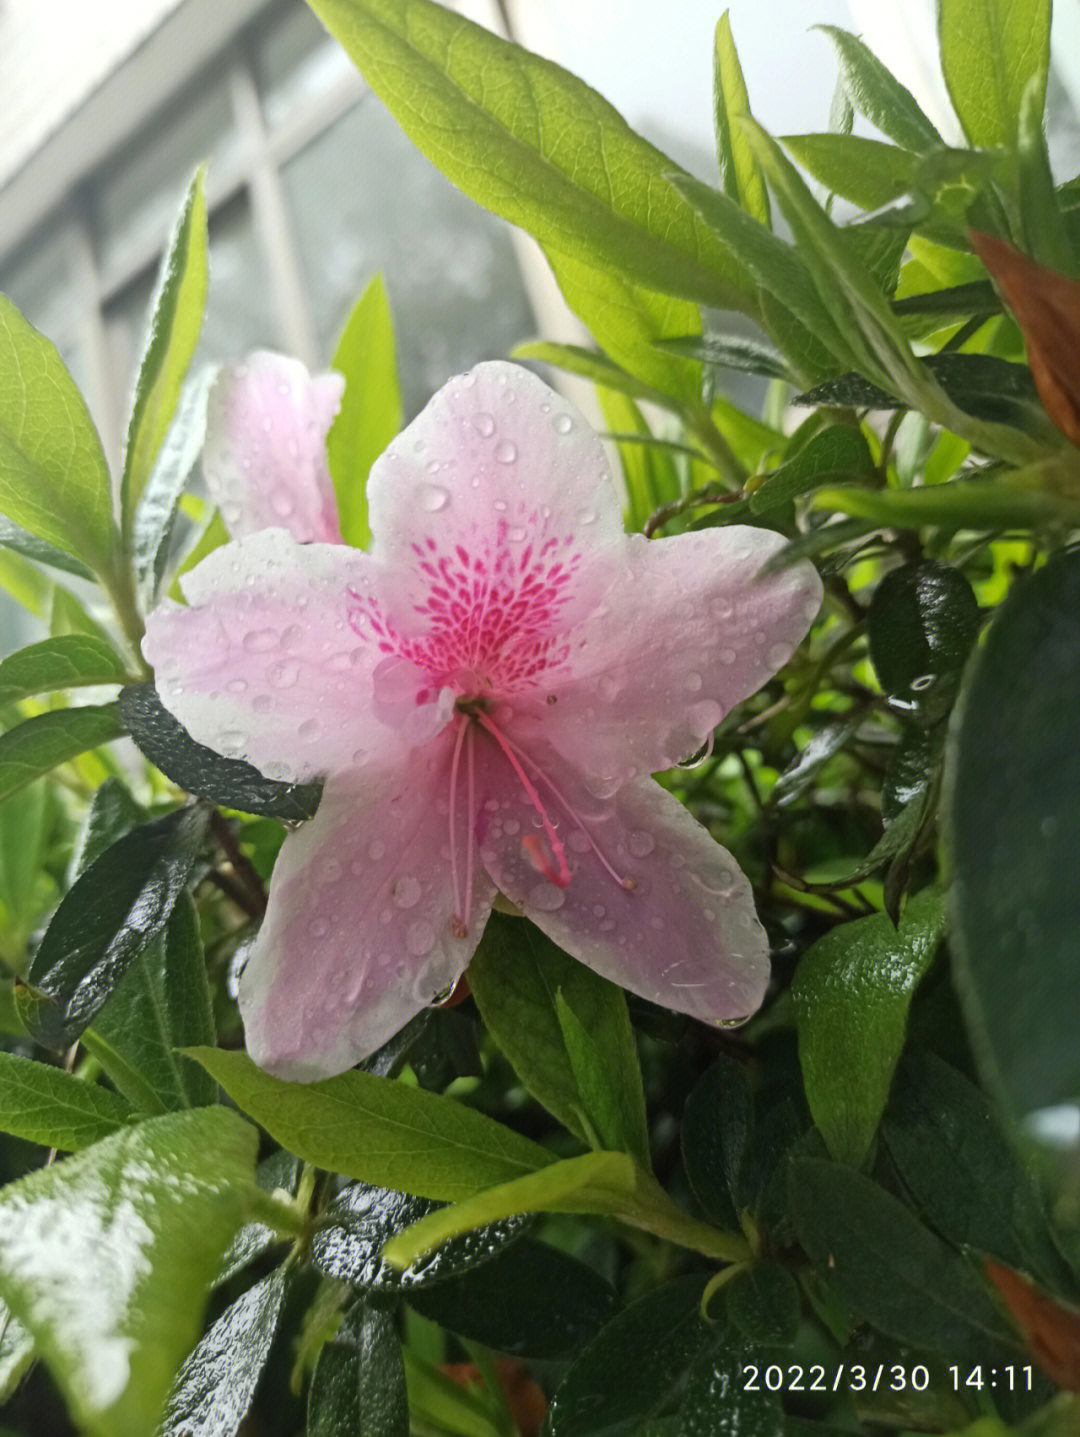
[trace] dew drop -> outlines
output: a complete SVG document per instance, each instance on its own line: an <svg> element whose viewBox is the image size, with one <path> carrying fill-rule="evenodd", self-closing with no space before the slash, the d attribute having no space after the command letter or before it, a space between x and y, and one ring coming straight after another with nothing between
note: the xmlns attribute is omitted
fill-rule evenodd
<svg viewBox="0 0 1080 1437"><path fill-rule="evenodd" d="M711 755L713 748L713 736L711 732L703 746L676 764L680 769L689 770L696 769L705 763Z"/></svg>
<svg viewBox="0 0 1080 1437"><path fill-rule="evenodd" d="M639 858L646 858L655 848L655 840L652 834L643 830L629 832L627 840L627 847L633 856Z"/></svg>
<svg viewBox="0 0 1080 1437"><path fill-rule="evenodd" d="M578 512L578 519L581 524L586 526L591 525L596 521L597 515L595 510L591 508L585 508Z"/></svg>
<svg viewBox="0 0 1080 1437"><path fill-rule="evenodd" d="M448 491L440 486L426 483L419 486L417 493L418 500L422 509L429 513L439 512L448 506L450 497Z"/></svg>
<svg viewBox="0 0 1080 1437"><path fill-rule="evenodd" d="M313 920L308 926L308 931L311 937L318 939L326 936L330 930L330 925L327 919L319 917Z"/></svg>
<svg viewBox="0 0 1080 1437"><path fill-rule="evenodd" d="M531 906L542 912L553 912L558 910L565 904L565 895L563 891L552 883L544 881L535 885L529 894L528 899Z"/></svg>
<svg viewBox="0 0 1080 1437"><path fill-rule="evenodd" d="M925 674L917 677L911 681L910 688L913 692L923 692L929 689L934 685L937 677L933 674Z"/></svg>
<svg viewBox="0 0 1080 1437"><path fill-rule="evenodd" d="M615 699L621 691L621 686L614 678L609 675L602 675L599 681L599 689L603 698L609 702Z"/></svg>
<svg viewBox="0 0 1080 1437"><path fill-rule="evenodd" d="M239 504L228 502L222 505L221 510L222 518L227 527L231 528L241 521L242 515L242 508Z"/></svg>
<svg viewBox="0 0 1080 1437"><path fill-rule="evenodd" d="M588 838L584 832L580 829L574 829L570 834L568 840L568 846L574 853L583 854L589 852L591 846Z"/></svg>
<svg viewBox="0 0 1080 1437"><path fill-rule="evenodd" d="M276 630L267 628L251 631L244 636L243 643L244 649L252 653L263 653L272 651L278 646L279 636Z"/></svg>
<svg viewBox="0 0 1080 1437"><path fill-rule="evenodd" d="M416 957L422 957L429 953L435 944L435 933L430 923L425 920L418 920L409 925L406 935L406 946L410 954Z"/></svg>
<svg viewBox="0 0 1080 1437"><path fill-rule="evenodd" d="M717 657L720 663L726 665L730 665L735 662L737 655L735 649L728 647L719 649Z"/></svg>
<svg viewBox="0 0 1080 1437"><path fill-rule="evenodd" d="M322 882L327 883L333 883L339 880L342 875L342 867L341 863L338 859L331 857L324 862L319 875Z"/></svg>
<svg viewBox="0 0 1080 1437"><path fill-rule="evenodd" d="M294 660L285 660L271 667L268 675L271 685L278 689L287 689L295 685L300 673L299 664Z"/></svg>
<svg viewBox="0 0 1080 1437"><path fill-rule="evenodd" d="M402 909L408 909L414 907L421 897L421 885L415 877L410 875L403 875L394 882L391 892L392 899L396 906Z"/></svg>
<svg viewBox="0 0 1080 1437"><path fill-rule="evenodd" d="M264 694L260 694L255 697L252 702L252 707L253 711L259 714L265 714L271 712L275 706L272 698L268 695Z"/></svg>
<svg viewBox="0 0 1080 1437"><path fill-rule="evenodd" d="M351 755L351 763L356 766L360 766L366 761L367 755L367 751L362 748L356 748Z"/></svg>
<svg viewBox="0 0 1080 1437"><path fill-rule="evenodd" d="M271 508L274 514L283 518L289 517L294 511L294 499L286 490L278 490L271 496Z"/></svg>
<svg viewBox="0 0 1080 1437"><path fill-rule="evenodd" d="M504 465L510 465L515 463L518 456L518 450L516 444L510 440L502 440L495 446L494 455L497 462Z"/></svg>
<svg viewBox="0 0 1080 1437"><path fill-rule="evenodd" d="M246 680L239 678L229 680L227 687L228 691L233 693L240 694L246 692L248 686Z"/></svg>
<svg viewBox="0 0 1080 1437"><path fill-rule="evenodd" d="M745 1025L749 1021L752 1014L746 1014L748 1015L726 1019L717 1020L715 1026L720 1029L727 1030L737 1029Z"/></svg>
<svg viewBox="0 0 1080 1437"><path fill-rule="evenodd" d="M223 730L218 734L215 746L222 753L226 755L234 755L242 752L248 741L247 734L239 730Z"/></svg>
<svg viewBox="0 0 1080 1437"><path fill-rule="evenodd" d="M496 422L493 416L484 410L472 416L472 426L484 437L489 437L495 432Z"/></svg>
<svg viewBox="0 0 1080 1437"><path fill-rule="evenodd" d="M553 422L555 428L558 433L564 435L568 434L572 431L574 426L573 421L570 415L563 413L555 418Z"/></svg>
<svg viewBox="0 0 1080 1437"><path fill-rule="evenodd" d="M685 684L686 690L691 694L699 692L703 685L702 674L692 671L686 675Z"/></svg>
<svg viewBox="0 0 1080 1437"><path fill-rule="evenodd" d="M780 669L786 664L791 656L792 650L789 645L777 642L770 647L767 654L768 664L775 669Z"/></svg>
<svg viewBox="0 0 1080 1437"><path fill-rule="evenodd" d="M305 740L313 738L320 728L317 721L313 719L307 719L302 722L297 731L300 738Z"/></svg>

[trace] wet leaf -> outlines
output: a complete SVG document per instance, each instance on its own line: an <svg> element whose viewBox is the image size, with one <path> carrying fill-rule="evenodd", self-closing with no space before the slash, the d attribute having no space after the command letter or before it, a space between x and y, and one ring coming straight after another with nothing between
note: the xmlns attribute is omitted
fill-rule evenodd
<svg viewBox="0 0 1080 1437"><path fill-rule="evenodd" d="M125 666L111 645L89 636L70 634L35 643L17 651L0 662L0 706L5 706L27 697L74 687L125 683L128 678Z"/></svg>
<svg viewBox="0 0 1080 1437"><path fill-rule="evenodd" d="M866 442L859 429L839 425L827 427L816 434L791 458L766 475L763 481L750 495L750 509L755 514L768 513L788 503L794 498L830 481L858 481L867 477L873 470L873 462Z"/></svg>
<svg viewBox="0 0 1080 1437"><path fill-rule="evenodd" d="M794 1343L801 1316L801 1301L797 1285L786 1269L775 1264L757 1263L731 1280L725 1289L727 1313L731 1322L747 1341L756 1346L790 1346Z"/></svg>
<svg viewBox="0 0 1080 1437"><path fill-rule="evenodd" d="M198 804L174 811L123 836L95 859L66 894L47 930L29 971L23 1016L33 1036L45 1045L61 1048L71 1043L88 1025L133 962L164 927L183 892L206 831L208 811Z"/></svg>
<svg viewBox="0 0 1080 1437"><path fill-rule="evenodd" d="M357 1343L359 1358L358 1432L367 1437L410 1437L409 1407L401 1345L396 1332L393 1315L380 1309L365 1306L357 1324Z"/></svg>
<svg viewBox="0 0 1080 1437"><path fill-rule="evenodd" d="M234 1113L217 1108L164 1116L119 1132L80 1153L8 1185L0 1193L0 1295L32 1335L81 1428L94 1437L144 1437L153 1432L177 1367L196 1339L207 1288L228 1242L241 1221L246 1190L251 1181L258 1134Z"/></svg>
<svg viewBox="0 0 1080 1437"><path fill-rule="evenodd" d="M0 1130L41 1145L71 1152L84 1148L117 1131L133 1121L134 1113L123 1097L92 1082L81 1080L49 1064L0 1051Z"/></svg>
<svg viewBox="0 0 1080 1437"><path fill-rule="evenodd" d="M286 784L265 778L257 769L243 760L227 758L196 742L161 703L153 683L129 686L121 691L119 705L125 727L142 753L171 780L186 791L243 812L295 821L313 817L321 794L321 783Z"/></svg>
<svg viewBox="0 0 1080 1437"><path fill-rule="evenodd" d="M980 624L979 605L968 581L959 570L940 562L906 565L887 574L874 591L868 616L868 636L871 658L881 686L899 713L922 724L934 724L949 712L959 683L960 675L978 635Z"/></svg>
<svg viewBox="0 0 1080 1437"><path fill-rule="evenodd" d="M737 1225L742 1162L753 1119L752 1104L744 1066L731 1058L721 1056L700 1078L687 1098L682 1117L681 1138L683 1160L689 1182L696 1198L708 1215L722 1226Z"/></svg>
<svg viewBox="0 0 1080 1437"><path fill-rule="evenodd" d="M1080 552L1066 551L1017 586L999 610L971 664L949 729L942 814L945 841L953 872L954 972L971 1040L987 1080L1012 1109L1022 1113L1074 1100L1080 1089L1080 992L1075 979L1076 934L1080 929L1080 889L1075 859L1080 850L1080 749L1070 717L1080 710L1076 616L1080 611Z"/></svg>
<svg viewBox="0 0 1080 1437"><path fill-rule="evenodd" d="M797 1018L800 1059L811 1113L833 1157L857 1166L867 1154L886 1102L895 1066L902 1050L909 1006L916 986L929 967L942 935L945 920L940 898L926 892L910 902L897 930L884 913L841 924L816 941L801 958L792 987Z"/></svg>
<svg viewBox="0 0 1080 1437"><path fill-rule="evenodd" d="M26 720L0 735L0 801L62 764L120 736L123 730L117 705L105 705L53 710Z"/></svg>
<svg viewBox="0 0 1080 1437"><path fill-rule="evenodd" d="M690 1368L678 1424L672 1429L676 1437L781 1437L785 1429L779 1396L763 1386L752 1387L746 1382L745 1364L753 1355L726 1332L720 1332L706 1351L700 1354Z"/></svg>

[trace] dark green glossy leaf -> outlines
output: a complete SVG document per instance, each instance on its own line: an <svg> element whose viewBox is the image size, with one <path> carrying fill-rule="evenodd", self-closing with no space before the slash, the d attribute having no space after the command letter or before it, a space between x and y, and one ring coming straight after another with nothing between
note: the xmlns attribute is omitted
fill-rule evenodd
<svg viewBox="0 0 1080 1437"><path fill-rule="evenodd" d="M92 1082L81 1080L51 1065L0 1051L0 1130L41 1145L65 1151L77 1151L117 1131L132 1121L134 1113L123 1097Z"/></svg>
<svg viewBox="0 0 1080 1437"><path fill-rule="evenodd" d="M1023 1112L1073 1100L1080 1091L1080 991L1075 978L1076 933L1080 930L1080 893L1076 863L1080 847L1080 751L1072 718L1080 709L1080 670L1076 618L1080 610L1080 551L1064 553L1016 587L1003 605L972 662L948 734L943 818L954 877L955 973L970 1036L987 1077L1011 1106Z"/></svg>
<svg viewBox="0 0 1080 1437"><path fill-rule="evenodd" d="M62 764L121 735L123 731L117 706L111 704L54 710L26 720L0 735L0 801Z"/></svg>
<svg viewBox="0 0 1080 1437"><path fill-rule="evenodd" d="M312 1263L328 1276L364 1290L393 1292L449 1280L497 1257L508 1244L516 1242L532 1225L532 1218L516 1216L479 1229L447 1243L426 1258L403 1270L383 1261L383 1248L388 1240L440 1206L425 1199L360 1183L346 1187L327 1213L327 1224L311 1237Z"/></svg>
<svg viewBox="0 0 1080 1437"><path fill-rule="evenodd" d="M909 92L859 38L834 26L821 26L836 48L846 92L853 106L883 133L905 149L920 153L942 143L941 137Z"/></svg>
<svg viewBox="0 0 1080 1437"><path fill-rule="evenodd" d="M284 1240L280 1232L257 1221L244 1223L235 1236L215 1277L215 1287L228 1281L271 1247ZM256 1186L264 1192L274 1194L279 1188L290 1197L295 1197L300 1176L301 1164L299 1159L284 1150L279 1150L259 1163L255 1176Z"/></svg>
<svg viewBox="0 0 1080 1437"><path fill-rule="evenodd" d="M657 341L657 346L665 351L700 360L707 365L755 374L765 377L792 381L791 373L782 356L772 347L742 338L704 338L689 335Z"/></svg>
<svg viewBox="0 0 1080 1437"><path fill-rule="evenodd" d="M928 892L911 901L897 930L884 914L840 924L809 947L799 964L792 987L798 1025L799 1053L810 1109L831 1153L842 1162L858 1165L867 1153L886 1102L894 1068L902 1050L908 1010L915 987L928 968L942 936L944 917L940 898Z"/></svg>
<svg viewBox="0 0 1080 1437"><path fill-rule="evenodd" d="M481 1266L449 1280L409 1290L408 1302L424 1316L457 1335L504 1353L543 1360L572 1358L614 1314L616 1303L614 1289L590 1268L561 1251L526 1237Z"/></svg>
<svg viewBox="0 0 1080 1437"><path fill-rule="evenodd" d="M80 1153L8 1185L0 1194L0 1295L30 1334L66 1398L78 1427L93 1437L146 1437L154 1431L174 1374L197 1336L206 1292L220 1259L239 1223L253 1172L257 1133L234 1113L220 1108L166 1115L119 1132Z"/></svg>
<svg viewBox="0 0 1080 1437"><path fill-rule="evenodd" d="M1002 313L1001 300L990 281L972 281L893 299L893 309L897 315L964 316L991 316Z"/></svg>
<svg viewBox="0 0 1080 1437"><path fill-rule="evenodd" d="M860 430L846 426L834 425L823 429L811 437L793 457L765 476L764 480L750 495L750 509L755 514L768 513L781 507L793 499L830 481L858 481L873 472L873 462L866 442Z"/></svg>
<svg viewBox="0 0 1080 1437"><path fill-rule="evenodd" d="M901 1061L881 1129L897 1171L930 1223L951 1242L986 1254L1075 1301L1078 1280L1071 1276L1053 1239L1037 1183L997 1123L988 1099L974 1084L929 1052L912 1052Z"/></svg>
<svg viewBox="0 0 1080 1437"><path fill-rule="evenodd" d="M365 1306L357 1324L357 1343L359 1358L358 1434L368 1437L410 1437L408 1401L401 1347L395 1328L393 1315L383 1310Z"/></svg>
<svg viewBox="0 0 1080 1437"><path fill-rule="evenodd" d="M201 167L193 177L162 263L152 307L149 333L136 380L132 410L127 432L121 487L121 502L125 540L131 541L137 505L145 490L179 402L182 384L192 359L202 325L208 281L205 172Z"/></svg>
<svg viewBox="0 0 1080 1437"><path fill-rule="evenodd" d="M916 718L919 722L903 731L882 781L882 819L890 828L906 810L914 820L914 806L919 799L927 800L941 754L944 735L942 728L927 728L920 726L925 709L915 700L935 697L934 687L929 687L915 693L909 707L902 710L906 716Z"/></svg>
<svg viewBox="0 0 1080 1437"><path fill-rule="evenodd" d="M1041 117L1050 57L1051 0L1033 0L1019 7L1010 0L938 0L938 27L942 67L952 103L972 145L1014 150L1017 142L1017 120L1029 81L1036 79L1036 118Z"/></svg>
<svg viewBox="0 0 1080 1437"><path fill-rule="evenodd" d="M65 896L45 933L28 975L28 1001L22 1015L34 1037L46 1046L63 1047L71 1043L92 1020L135 959L164 928L185 887L205 833L209 812L198 804L177 810L124 836L94 860Z"/></svg>
<svg viewBox="0 0 1080 1437"><path fill-rule="evenodd" d="M469 982L487 1029L514 1066L525 1087L566 1127L587 1142L591 1139L580 1114L588 1109L570 1058L556 1008L556 993L561 995L589 1035L606 1074L608 1098L619 1119L630 1151L646 1164L649 1160L649 1144L639 1060L623 994L618 988L568 956L528 922L493 914L469 970Z"/></svg>
<svg viewBox="0 0 1080 1437"><path fill-rule="evenodd" d="M164 930L137 957L94 1019L92 1028L83 1034L83 1041L115 1083L144 1113L153 1114L181 1108L213 1105L217 1097L216 1083L203 1069L176 1050L187 1045L212 1044L216 1039L197 912L189 896L182 895Z"/></svg>
<svg viewBox="0 0 1080 1437"><path fill-rule="evenodd" d="M81 876L93 861L119 838L146 820L148 815L120 779L109 777L96 789L85 816L76 841L71 870L73 879Z"/></svg>
<svg viewBox="0 0 1080 1437"><path fill-rule="evenodd" d="M726 246L699 224L691 206L671 187L667 176L679 166L634 133L602 97L566 71L501 39L431 0L414 0L404 10L396 0L314 0L313 10L341 43L414 142L467 195L533 234L544 246L599 270L614 269L640 285L723 307L754 308L751 285Z"/></svg>
<svg viewBox="0 0 1080 1437"><path fill-rule="evenodd" d="M52 567L91 581L94 577L91 570L78 560L6 518L0 518L0 545L38 563Z"/></svg>
<svg viewBox="0 0 1080 1437"><path fill-rule="evenodd" d="M780 774L774 789L774 801L782 807L792 803L810 788L826 765L852 742L862 722L857 718L839 718L825 723L814 734L789 767Z"/></svg>
<svg viewBox="0 0 1080 1437"><path fill-rule="evenodd" d="M100 575L111 575L118 551L118 536L113 519L111 480L98 435L85 403L54 345L31 326L6 296L0 295L0 510L17 525L56 548L70 554Z"/></svg>
<svg viewBox="0 0 1080 1437"><path fill-rule="evenodd" d="M749 103L744 77L732 35L729 15L726 11L717 22L714 41L714 121L721 182L725 192L762 225L770 227L771 219L767 188L740 126L740 119L750 116Z"/></svg>
<svg viewBox="0 0 1080 1437"><path fill-rule="evenodd" d="M922 724L933 724L948 713L959 683L960 675L978 635L980 624L979 605L968 581L960 571L944 563L928 562L904 566L888 573L875 590L868 616L868 637L871 656L879 681L895 709Z"/></svg>
<svg viewBox="0 0 1080 1437"><path fill-rule="evenodd" d="M384 451L401 427L403 414L392 312L383 276L375 274L353 308L334 353L332 368L345 376L346 384L341 406L327 437L328 464L338 503L341 532L346 542L365 549L370 541L367 507L367 479L372 463Z"/></svg>
<svg viewBox="0 0 1080 1437"><path fill-rule="evenodd" d="M790 1346L794 1343L801 1315L801 1301L797 1285L786 1269L771 1263L757 1263L733 1278L726 1288L726 1306L729 1320L750 1344L761 1347Z"/></svg>
<svg viewBox="0 0 1080 1437"><path fill-rule="evenodd" d="M886 1336L920 1349L945 1352L960 1362L1016 1361L1017 1338L977 1270L923 1226L900 1201L862 1175L842 1166L814 1159L801 1159L791 1164L792 1217L799 1240L820 1272L824 1274L856 1312Z"/></svg>
<svg viewBox="0 0 1080 1437"><path fill-rule="evenodd" d="M684 1166L695 1197L709 1216L724 1227L737 1225L742 1161L753 1118L751 1099L744 1066L729 1057L720 1057L700 1078L687 1098L682 1117L681 1142Z"/></svg>
<svg viewBox="0 0 1080 1437"><path fill-rule="evenodd" d="M360 1356L357 1341L357 1331L363 1319L364 1312L363 1303L357 1303L345 1316L336 1332L321 1348L312 1378L308 1398L307 1437L358 1437L361 1432L359 1405L360 1381Z"/></svg>
<svg viewBox="0 0 1080 1437"><path fill-rule="evenodd" d="M783 1437L784 1421L779 1396L760 1383L752 1388L747 1381L745 1365L753 1355L723 1330L706 1351L701 1353L690 1368L678 1425L673 1429L677 1437Z"/></svg>
<svg viewBox="0 0 1080 1437"><path fill-rule="evenodd" d="M73 687L126 683L129 677L123 663L111 645L89 636L71 634L44 640L19 650L0 662L0 706L5 706L27 697Z"/></svg>
<svg viewBox="0 0 1080 1437"><path fill-rule="evenodd" d="M545 1437L606 1437L633 1430L662 1405L698 1354L710 1340L715 1329L701 1317L700 1304L705 1278L690 1276L658 1288L614 1318L585 1350L553 1395Z"/></svg>
<svg viewBox="0 0 1080 1437"><path fill-rule="evenodd" d="M216 367L206 366L185 382L181 389L174 418L162 442L144 490L139 499L134 520L133 543L135 566L148 606L152 606L164 577L179 501L196 465L204 443L208 392L216 373Z"/></svg>
<svg viewBox="0 0 1080 1437"><path fill-rule="evenodd" d="M120 694L120 711L126 728L142 753L179 787L229 808L260 815L296 821L313 817L321 794L321 783L286 784L265 778L256 768L242 760L227 758L196 742L162 704L152 683L126 687Z"/></svg>
<svg viewBox="0 0 1080 1437"><path fill-rule="evenodd" d="M212 1325L179 1370L160 1430L160 1437L221 1437L238 1432L249 1408L275 1336L285 1296L288 1272L281 1266L243 1293Z"/></svg>
<svg viewBox="0 0 1080 1437"><path fill-rule="evenodd" d="M552 1161L552 1155L544 1148L463 1103L364 1072L352 1071L314 1083L287 1083L262 1071L243 1053L198 1048L189 1053L210 1072L242 1110L252 1115L281 1145L319 1167L381 1186L392 1184L421 1196L445 1200L461 1198L542 1168Z"/></svg>

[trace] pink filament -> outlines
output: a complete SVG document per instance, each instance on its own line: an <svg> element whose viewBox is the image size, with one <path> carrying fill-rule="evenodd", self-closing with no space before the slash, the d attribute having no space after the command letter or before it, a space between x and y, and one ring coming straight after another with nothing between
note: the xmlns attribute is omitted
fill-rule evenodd
<svg viewBox="0 0 1080 1437"><path fill-rule="evenodd" d="M449 842L453 893L458 912L457 916L464 935L468 916L468 894L464 905L458 904L459 888L459 875L455 818L457 809L457 789L460 760L463 744L470 725L466 719L460 724L452 758L449 798ZM469 866L471 879L471 840L469 846ZM469 813L471 813L471 792L469 802Z"/></svg>
<svg viewBox="0 0 1080 1437"><path fill-rule="evenodd" d="M557 869L548 866L540 869L557 887L564 888L570 883L571 875L563 846L535 787L524 770L514 748L487 714L481 712L476 715L478 721L493 737L503 751L522 785L530 802L539 817L557 863ZM536 862L536 844L529 848L526 840L523 846L532 860Z"/></svg>

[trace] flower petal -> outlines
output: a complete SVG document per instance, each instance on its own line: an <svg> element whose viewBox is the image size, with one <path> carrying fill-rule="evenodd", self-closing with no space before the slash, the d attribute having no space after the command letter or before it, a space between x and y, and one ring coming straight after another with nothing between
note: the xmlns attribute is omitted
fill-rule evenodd
<svg viewBox="0 0 1080 1437"><path fill-rule="evenodd" d="M805 561L759 579L759 570L786 541L773 531L734 526L651 541L628 535L623 572L601 606L570 636L572 649L562 674L554 675L545 702L514 704L518 723L543 734L580 771L597 794L611 793L631 778L671 767L698 749L733 706L760 688L789 658L808 631L821 603L822 583L814 567Z"/></svg>
<svg viewBox="0 0 1080 1437"><path fill-rule="evenodd" d="M454 984L467 965L490 911L493 887L482 870L474 876L466 934L454 923L455 897L447 853L449 772L453 754L449 731L417 756L414 766L337 776L328 782L316 818L288 837L276 863L267 913L240 981L240 1004L249 1052L256 1063L284 1078L307 1081L341 1072L375 1051L421 1009Z"/></svg>
<svg viewBox="0 0 1080 1437"><path fill-rule="evenodd" d="M426 703L415 702L407 728L378 719L375 672L387 656L351 622L354 614L371 590L375 577L370 557L345 545L302 545L282 529L268 529L216 550L182 581L190 607L164 603L148 617L143 649L154 670L161 700L197 740L226 755L247 759L269 777L295 783L360 765L401 760L412 745L429 740L447 722L432 693ZM430 682L417 670L416 685Z"/></svg>
<svg viewBox="0 0 1080 1437"><path fill-rule="evenodd" d="M336 501L327 465L326 437L341 402L345 379L335 372L312 376L300 361L265 351L255 351L244 363L223 367L210 392L203 463L207 486L234 538L271 527L286 527L299 542L342 543Z"/></svg>
<svg viewBox="0 0 1080 1437"><path fill-rule="evenodd" d="M608 551L624 543L618 492L598 437L578 411L528 370L503 362L489 362L450 380L371 468L368 486L373 555L400 578L387 604L388 617L397 633L429 632L435 611L429 601L433 584L448 586L451 599L467 604L476 584L495 574L523 596L534 620L556 588L559 623L583 616L600 598L613 577ZM555 565L565 580L552 586L547 579Z"/></svg>
<svg viewBox="0 0 1080 1437"><path fill-rule="evenodd" d="M480 858L499 889L561 947L605 977L651 1001L713 1024L745 1018L759 1008L769 980L768 943L754 909L751 887L733 859L687 811L681 803L651 779L632 780L612 798L595 799L572 768L550 750L534 752L533 781L556 828L570 875L565 887L556 882L558 862L546 859L549 845L536 810L504 757L488 742L477 744L477 783L483 798L479 836Z"/></svg>

